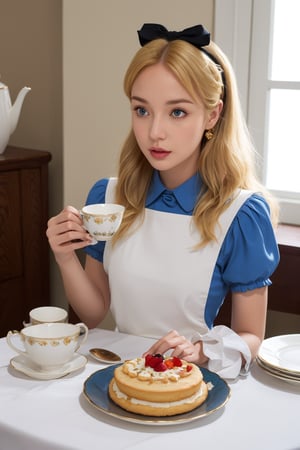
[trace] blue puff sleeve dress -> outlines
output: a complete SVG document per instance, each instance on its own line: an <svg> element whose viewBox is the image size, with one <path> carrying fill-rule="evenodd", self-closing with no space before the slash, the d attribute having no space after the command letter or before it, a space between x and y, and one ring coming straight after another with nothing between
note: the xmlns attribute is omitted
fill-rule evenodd
<svg viewBox="0 0 300 450"><path fill-rule="evenodd" d="M235 378L240 372L242 364L242 354L246 361L245 370L248 370L251 357L249 349L243 340L230 329L224 326L214 326L214 321L228 291L243 292L270 285L270 277L279 263L279 253L269 215L269 209L265 200L259 195L249 191L240 190L222 215L216 228L217 240L208 244L202 249L195 249L195 245L201 240L199 234L193 225L192 216L194 207L200 193L202 182L198 173L174 190L167 190L160 179L158 172L154 171L152 182L147 195L144 221L135 224L132 233L112 246L110 242L102 242L86 247L86 253L101 262L108 275L111 294L111 310L119 331L158 339L173 328L193 342L202 339L204 352L209 358L209 368L228 378ZM109 202L113 202L116 179L102 179L95 183L88 195L86 204Z"/></svg>

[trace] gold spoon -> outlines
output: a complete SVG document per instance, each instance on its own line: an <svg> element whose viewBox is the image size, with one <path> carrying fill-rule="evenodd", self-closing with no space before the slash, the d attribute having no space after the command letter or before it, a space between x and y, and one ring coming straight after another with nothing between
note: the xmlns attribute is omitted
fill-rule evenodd
<svg viewBox="0 0 300 450"><path fill-rule="evenodd" d="M121 357L115 353L109 350L101 348L93 348L89 350L90 355L95 359L99 361L107 364L111 364L116 363L121 361Z"/></svg>

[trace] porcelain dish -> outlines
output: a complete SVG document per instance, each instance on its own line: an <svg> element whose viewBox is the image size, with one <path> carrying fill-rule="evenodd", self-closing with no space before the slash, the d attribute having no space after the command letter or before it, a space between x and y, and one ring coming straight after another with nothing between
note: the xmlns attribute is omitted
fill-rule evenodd
<svg viewBox="0 0 300 450"><path fill-rule="evenodd" d="M11 359L10 364L14 369L28 376L28 377L43 380L49 380L54 379L61 378L84 367L87 363L87 359L85 356L75 353L72 359L67 363L63 365L59 368L54 370L46 371L42 370L34 363L27 357L23 355L19 355Z"/></svg>
<svg viewBox="0 0 300 450"><path fill-rule="evenodd" d="M286 381L295 383L300 382L300 334L291 334L287 335L281 335L272 337L264 340L260 348L256 359L259 366L269 374Z"/></svg>
<svg viewBox="0 0 300 450"><path fill-rule="evenodd" d="M124 421L147 425L174 425L193 421L207 416L215 412L224 406L230 398L231 391L226 381L214 373L205 368L201 368L205 382L210 384L211 389L205 402L194 410L187 413L169 417L162 417L144 416L132 413L122 409L109 398L108 391L109 383L113 376L114 369L121 364L117 364L98 371L90 375L84 384L83 391L84 395L89 402L100 411L108 415L115 417Z"/></svg>
<svg viewBox="0 0 300 450"><path fill-rule="evenodd" d="M285 374L264 364L258 357L257 359L257 364L266 372L270 375L276 378L295 385L299 385L300 387L300 377L293 377L295 376Z"/></svg>

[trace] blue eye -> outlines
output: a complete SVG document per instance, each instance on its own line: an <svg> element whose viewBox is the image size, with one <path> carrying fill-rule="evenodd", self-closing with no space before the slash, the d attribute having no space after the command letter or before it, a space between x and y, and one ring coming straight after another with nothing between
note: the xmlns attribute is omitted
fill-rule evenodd
<svg viewBox="0 0 300 450"><path fill-rule="evenodd" d="M185 116L186 115L185 111L184 111L180 109L174 109L172 112L172 116L176 118L180 118Z"/></svg>
<svg viewBox="0 0 300 450"><path fill-rule="evenodd" d="M137 107L133 109L136 111L137 115L142 117L148 115L148 114L147 110L143 107Z"/></svg>

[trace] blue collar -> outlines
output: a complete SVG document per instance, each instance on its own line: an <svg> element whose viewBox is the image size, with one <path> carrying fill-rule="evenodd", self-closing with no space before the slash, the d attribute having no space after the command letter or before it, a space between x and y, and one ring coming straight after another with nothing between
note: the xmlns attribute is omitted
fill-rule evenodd
<svg viewBox="0 0 300 450"><path fill-rule="evenodd" d="M176 188L172 190L167 189L162 182L158 171L154 171L150 186L148 192L146 200L146 207L148 207L164 193L166 192L174 195L177 201L183 210L188 213L193 211L199 195L201 188L203 184L201 177L198 172L182 184Z"/></svg>

